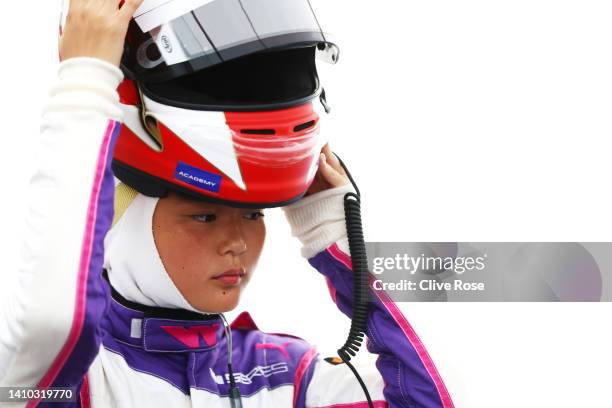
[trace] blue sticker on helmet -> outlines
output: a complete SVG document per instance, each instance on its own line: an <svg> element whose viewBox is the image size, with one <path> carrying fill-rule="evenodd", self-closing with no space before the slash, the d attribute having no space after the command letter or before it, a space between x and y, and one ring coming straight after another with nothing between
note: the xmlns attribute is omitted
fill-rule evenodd
<svg viewBox="0 0 612 408"><path fill-rule="evenodd" d="M222 176L217 174L212 173L193 167L183 163L179 162L175 172L175 179L184 182L201 189L217 193L220 187L222 179Z"/></svg>

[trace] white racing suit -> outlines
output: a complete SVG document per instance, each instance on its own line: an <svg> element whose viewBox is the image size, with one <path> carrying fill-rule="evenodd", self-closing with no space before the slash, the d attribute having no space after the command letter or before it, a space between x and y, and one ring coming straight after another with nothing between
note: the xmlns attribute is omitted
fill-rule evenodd
<svg viewBox="0 0 612 408"><path fill-rule="evenodd" d="M116 89L123 77L117 68L96 59L78 58L61 63L58 83L52 88L50 103L44 111L39 153L35 159L38 169L32 181L33 198L29 204L26 237L17 287L6 308L0 312L0 387L73 387L76 401L61 403L31 400L27 406L76 407L229 407L226 342L220 317L135 304L126 300L109 285L103 274L104 238L113 221L114 179L110 166L114 144L121 124L121 108ZM268 334L259 330L246 312L232 323L234 372L244 408L265 407L367 407L362 389L347 366L327 363L308 342L293 336ZM376 367L359 368L376 407L449 408L454 405L429 355L408 322L393 302L373 291L367 330L367 350L378 355ZM333 301L343 313L350 317L353 284L341 203L343 195L329 190L301 201L286 210L293 232L304 242L303 255L327 280Z"/></svg>

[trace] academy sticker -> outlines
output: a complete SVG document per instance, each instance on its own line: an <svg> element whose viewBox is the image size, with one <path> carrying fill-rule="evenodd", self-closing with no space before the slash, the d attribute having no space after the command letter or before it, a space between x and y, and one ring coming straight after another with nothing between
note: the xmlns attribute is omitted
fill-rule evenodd
<svg viewBox="0 0 612 408"><path fill-rule="evenodd" d="M183 163L179 162L175 172L175 179L186 183L201 189L217 193L219 191L222 179L222 176L217 174L212 173L193 167Z"/></svg>

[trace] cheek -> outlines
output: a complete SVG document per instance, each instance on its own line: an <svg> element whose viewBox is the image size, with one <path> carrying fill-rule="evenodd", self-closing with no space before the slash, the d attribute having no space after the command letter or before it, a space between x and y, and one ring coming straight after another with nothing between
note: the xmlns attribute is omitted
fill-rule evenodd
<svg viewBox="0 0 612 408"><path fill-rule="evenodd" d="M201 274L206 272L206 266L210 264L214 257L214 249L212 249L210 240L200 231L182 223L159 223L154 230L155 241L158 252L166 271L175 282L179 284L183 281L188 280Z"/></svg>
<svg viewBox="0 0 612 408"><path fill-rule="evenodd" d="M214 232L196 228L179 228L172 234L173 246L173 250L175 255L183 264L186 270L195 267L199 269L206 269L206 266L210 265L214 260L218 256L214 239Z"/></svg>
<svg viewBox="0 0 612 408"><path fill-rule="evenodd" d="M266 229L265 224L262 222L247 228L245 232L245 237L247 241L247 247L249 250L251 256L256 263L260 255L265 241L266 233Z"/></svg>

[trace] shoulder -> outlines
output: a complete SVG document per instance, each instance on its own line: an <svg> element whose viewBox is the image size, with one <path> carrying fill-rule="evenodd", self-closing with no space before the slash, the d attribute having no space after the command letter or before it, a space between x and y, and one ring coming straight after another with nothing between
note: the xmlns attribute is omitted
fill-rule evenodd
<svg viewBox="0 0 612 408"><path fill-rule="evenodd" d="M244 358L252 360L267 366L278 364L285 365L289 371L296 371L300 366L310 362L316 357L317 353L316 347L311 344L307 341L294 335L282 333L270 333L260 330L255 324L249 313L243 312L232 324L232 336L240 345L245 352Z"/></svg>

